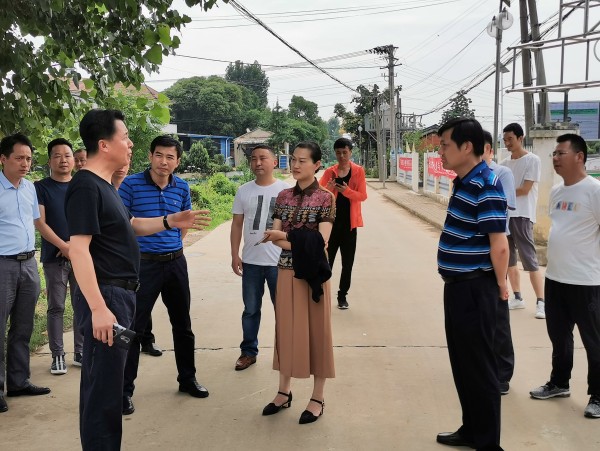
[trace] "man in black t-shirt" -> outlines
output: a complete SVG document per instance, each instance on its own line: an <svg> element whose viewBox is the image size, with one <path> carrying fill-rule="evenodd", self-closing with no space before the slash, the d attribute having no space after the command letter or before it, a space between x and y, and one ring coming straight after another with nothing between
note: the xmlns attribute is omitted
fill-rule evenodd
<svg viewBox="0 0 600 451"><path fill-rule="evenodd" d="M74 166L73 152L71 143L63 138L58 138L51 141L48 145L49 166L51 172L50 176L34 183L37 195L40 212L40 217L35 224L42 237L41 246L41 256L46 284L48 306L47 317L47 325L49 345L52 355L51 374L58 375L65 374L67 370L63 340L64 313L67 290L69 284L72 304L76 287L76 283L69 259L69 233L65 213L65 195L71 179ZM74 365L81 366L81 361L83 338L80 330L77 326L78 318L78 311L74 309Z"/></svg>
<svg viewBox="0 0 600 451"><path fill-rule="evenodd" d="M79 287L75 296L75 303L82 312L81 325L84 336L82 372L80 390L80 433L83 450L120 450L122 430L122 413L123 374L127 350L113 346L113 325L117 323L126 328L131 326L135 309L135 292L137 288L140 258L136 235L149 235L172 227L183 228L201 228L208 224L207 211L185 211L154 218L133 218L124 206L118 193L111 184L112 173L130 161L133 144L129 138L123 115L119 110L95 110L87 112L80 124L80 134L88 153L88 164L74 176L67 191L65 205L70 237L70 256Z"/></svg>

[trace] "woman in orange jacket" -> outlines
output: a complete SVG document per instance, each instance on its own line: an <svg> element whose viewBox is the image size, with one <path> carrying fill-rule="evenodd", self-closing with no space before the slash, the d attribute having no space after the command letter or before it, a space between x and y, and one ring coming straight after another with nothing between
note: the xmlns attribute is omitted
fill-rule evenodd
<svg viewBox="0 0 600 451"><path fill-rule="evenodd" d="M334 144L334 150L338 163L325 171L319 183L331 191L336 199L336 217L328 244L328 258L332 268L339 248L341 254L342 266L338 295L338 309L345 309L349 307L346 297L351 284L351 274L355 255L357 236L357 228L363 226L361 203L367 199L365 171L362 166L356 164L351 161L352 151L352 142L345 138L338 138Z"/></svg>

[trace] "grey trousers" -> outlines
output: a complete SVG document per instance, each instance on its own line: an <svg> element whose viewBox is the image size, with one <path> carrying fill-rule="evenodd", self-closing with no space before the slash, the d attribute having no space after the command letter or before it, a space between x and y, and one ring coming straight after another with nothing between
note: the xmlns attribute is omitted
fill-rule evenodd
<svg viewBox="0 0 600 451"><path fill-rule="evenodd" d="M29 345L33 329L35 307L40 291L40 282L36 258L20 261L0 258L0 351L0 393L4 391L5 381L7 390L18 390L24 388L29 384L30 370L30 350ZM6 337L7 322L10 318L10 328ZM6 345L6 358L3 352Z"/></svg>
<svg viewBox="0 0 600 451"><path fill-rule="evenodd" d="M67 291L67 283L70 289L71 301L74 311L73 332L74 330L74 352L81 353L83 346L83 336L79 327L77 319L79 315L77 311L76 306L73 302L75 290L77 286L72 268L66 259L56 262L44 263L43 266L46 283L48 308L47 311L47 329L50 349L53 357L64 355L63 330L64 332L64 314Z"/></svg>

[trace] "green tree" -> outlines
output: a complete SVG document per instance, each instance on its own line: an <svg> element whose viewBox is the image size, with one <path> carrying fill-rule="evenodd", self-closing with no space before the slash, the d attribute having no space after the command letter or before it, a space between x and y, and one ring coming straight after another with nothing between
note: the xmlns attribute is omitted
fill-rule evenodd
<svg viewBox="0 0 600 451"><path fill-rule="evenodd" d="M245 132L248 115L248 111L252 111L253 117L257 116L255 111L259 106L259 101L255 93L246 88L229 82L219 76L193 77L179 80L171 87L163 92L172 102L171 109L174 116L173 122L178 124L179 131L184 132L216 135L237 136Z"/></svg>
<svg viewBox="0 0 600 451"><path fill-rule="evenodd" d="M227 81L238 84L248 89L256 94L262 108L266 108L268 101L268 89L270 84L265 72L257 61L252 64L245 64L241 61L238 60L234 63L230 63L226 69L225 78Z"/></svg>
<svg viewBox="0 0 600 451"><path fill-rule="evenodd" d="M2 3L0 53L0 136L20 130L31 135L42 132L47 123L58 124L75 111L80 100L98 103L110 95L110 87L119 82L139 88L144 79L144 72L150 73L158 71L163 57L179 47L180 38L171 34L192 20L171 7L172 0L69 0L15 0ZM200 5L206 10L212 7L218 0L185 0L189 6ZM79 99L74 99L70 89L70 82L81 91ZM82 82L82 74L90 74L90 79Z"/></svg>
<svg viewBox="0 0 600 451"><path fill-rule="evenodd" d="M191 146L189 151L184 154L180 166L180 172L196 172L208 174L210 173L210 157L208 152L201 141L196 141Z"/></svg>
<svg viewBox="0 0 600 451"><path fill-rule="evenodd" d="M441 122L444 123L451 119L459 117L474 118L475 116L475 110L470 109L469 106L471 104L472 100L466 97L466 91L458 91L456 96L450 99L451 103L448 109L447 109L442 113Z"/></svg>
<svg viewBox="0 0 600 451"><path fill-rule="evenodd" d="M293 95L288 108L288 116L293 119L297 119L304 120L311 124L315 125L323 121L318 115L318 105L314 102L305 99L305 97Z"/></svg>

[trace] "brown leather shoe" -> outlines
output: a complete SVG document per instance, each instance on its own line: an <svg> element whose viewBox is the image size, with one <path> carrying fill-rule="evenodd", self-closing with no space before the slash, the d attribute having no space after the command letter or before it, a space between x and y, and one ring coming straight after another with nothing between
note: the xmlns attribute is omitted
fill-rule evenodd
<svg viewBox="0 0 600 451"><path fill-rule="evenodd" d="M240 356L236 362L235 366L235 370L238 371L244 370L255 363L256 363L256 356L250 356L242 354Z"/></svg>

